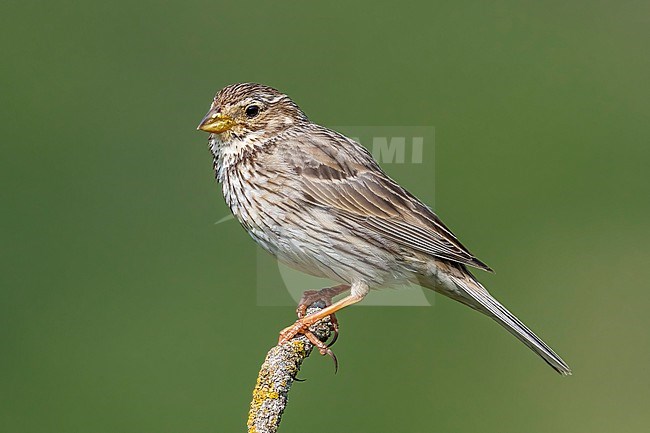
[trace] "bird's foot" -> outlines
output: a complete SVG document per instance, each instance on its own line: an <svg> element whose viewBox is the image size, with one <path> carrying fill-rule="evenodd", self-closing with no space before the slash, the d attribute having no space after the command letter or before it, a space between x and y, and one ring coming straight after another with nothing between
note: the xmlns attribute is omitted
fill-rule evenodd
<svg viewBox="0 0 650 433"><path fill-rule="evenodd" d="M307 317L306 311L309 306L319 301L325 302L325 307L329 307L333 302L333 298L350 289L350 286L344 284L336 286L325 288L318 290L309 290L304 292L298 304L296 312L299 319ZM338 321L335 314L333 313L329 315L332 326L332 331L333 337L327 347L331 347L338 339L339 331Z"/></svg>
<svg viewBox="0 0 650 433"><path fill-rule="evenodd" d="M307 308L315 303L324 304L324 308L331 307L334 297L348 290L351 286L345 285L338 286L317 290L306 291L301 298L297 310L298 320L292 325L282 330L279 335L279 344L287 342L299 334L304 335L319 351L321 355L327 355L331 357L335 364L335 369L338 370L338 365L337 358L329 347L335 342L338 337L338 322L334 313L324 315L320 314L307 315ZM329 345L319 339L309 328L317 322L328 315L332 328L333 338Z"/></svg>
<svg viewBox="0 0 650 433"><path fill-rule="evenodd" d="M278 344L282 344L287 342L294 338L296 335L301 334L305 336L319 351L321 355L328 355L333 359L335 366L335 373L338 369L338 362L336 357L333 352L325 342L321 340L308 328L322 318L313 318L308 315L298 319L298 320L292 325L282 330L279 335L279 340Z"/></svg>

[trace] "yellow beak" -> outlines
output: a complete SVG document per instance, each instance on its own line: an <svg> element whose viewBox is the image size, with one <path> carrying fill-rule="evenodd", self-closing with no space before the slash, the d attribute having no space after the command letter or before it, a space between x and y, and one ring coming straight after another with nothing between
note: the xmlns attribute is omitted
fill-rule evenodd
<svg viewBox="0 0 650 433"><path fill-rule="evenodd" d="M209 111L201 121L197 128L197 129L212 133L221 133L228 130L232 128L235 124L234 120L230 117L219 112L214 108Z"/></svg>

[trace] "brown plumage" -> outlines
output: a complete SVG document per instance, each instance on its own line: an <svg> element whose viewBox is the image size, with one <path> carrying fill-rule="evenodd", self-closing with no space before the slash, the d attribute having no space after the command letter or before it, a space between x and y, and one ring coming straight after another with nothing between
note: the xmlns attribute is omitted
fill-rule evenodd
<svg viewBox="0 0 650 433"><path fill-rule="evenodd" d="M350 286L350 295L322 311L317 317L307 316L281 333L282 339L289 338L320 318L361 300L372 289L415 283L442 293L491 317L522 341L561 374L570 374L570 368L548 346L491 296L465 267L491 270L465 248L432 210L386 175L365 148L341 134L310 122L300 108L285 95L272 88L258 84L244 83L226 87L217 94L208 113L198 128L212 133L209 140L217 177L228 205L239 222L262 247L290 266L316 276L328 278Z"/></svg>

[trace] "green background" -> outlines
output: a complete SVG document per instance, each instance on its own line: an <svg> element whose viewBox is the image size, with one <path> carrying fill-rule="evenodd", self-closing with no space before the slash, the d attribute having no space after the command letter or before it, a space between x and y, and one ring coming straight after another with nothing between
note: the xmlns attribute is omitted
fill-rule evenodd
<svg viewBox="0 0 650 433"><path fill-rule="evenodd" d="M335 377L330 359L313 356L300 374L308 381L294 385L281 431L342 432L646 432L650 423L649 253L650 71L650 7L647 2L390 2L267 3L198 1L170 2L122 2L35 1L2 3L0 7L0 146L0 432L242 432L258 366L280 330L294 318L292 308L256 306L256 247L236 223L213 225L228 212L214 180L205 135L194 130L218 88L237 81L260 81L285 91L317 122L327 125L433 125L436 129L435 205L438 212L464 243L498 272L479 275L492 292L552 345L574 369L574 376L562 379L495 323L464 307L437 296L434 307L355 307L340 314L342 334L335 348L342 367ZM391 165L389 174L416 192L419 184L405 166Z"/></svg>

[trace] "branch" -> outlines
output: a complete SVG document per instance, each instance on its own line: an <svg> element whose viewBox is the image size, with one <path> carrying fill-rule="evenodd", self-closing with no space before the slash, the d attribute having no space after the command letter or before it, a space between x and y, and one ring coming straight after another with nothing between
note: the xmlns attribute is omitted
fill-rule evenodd
<svg viewBox="0 0 650 433"><path fill-rule="evenodd" d="M253 391L253 397L250 407L247 425L249 433L275 433L280 423L282 415L286 407L290 389L300 369L301 364L310 354L314 346L304 335L299 334L291 340L270 349L259 372L256 385ZM328 316L310 327L313 334L320 340L326 342L333 330L333 326ZM316 301L307 308L307 314L312 314L326 307L324 301Z"/></svg>

